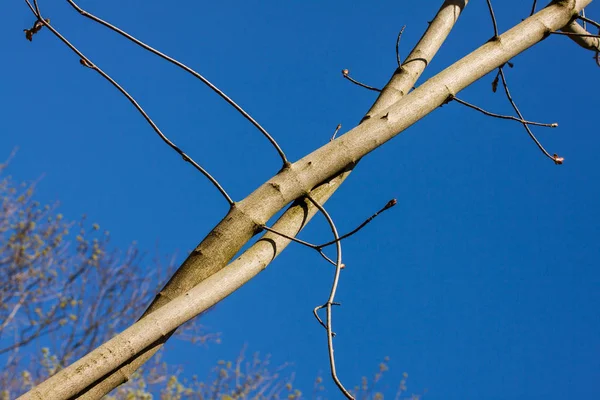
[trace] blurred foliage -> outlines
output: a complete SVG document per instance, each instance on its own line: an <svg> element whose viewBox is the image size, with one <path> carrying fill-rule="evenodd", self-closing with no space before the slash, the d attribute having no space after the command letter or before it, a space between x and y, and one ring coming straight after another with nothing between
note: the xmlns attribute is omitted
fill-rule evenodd
<svg viewBox="0 0 600 400"><path fill-rule="evenodd" d="M121 252L110 248L110 234L95 223L88 223L84 217L78 222L67 221L53 206L43 205L33 200L35 184L15 184L4 172L7 164L0 164L0 363L4 364L0 374L0 400L6 400L14 398L95 348L135 321L167 278L175 271L174 257L166 264L157 257L147 262L134 243ZM161 360L160 353L106 398L110 400L251 399L326 399L328 393L321 377L316 378L312 393L304 393L294 386L294 375L288 365L272 366L269 357L256 354L247 357L244 348L234 361L221 361L205 376L187 378L182 370ZM384 393L377 389L390 361L386 358L370 381L365 376L353 392L357 399L384 399ZM194 343L220 342L219 334L205 332L196 319L178 329L178 336ZM406 396L406 373L397 388L383 388L394 395L386 398L417 400L419 396ZM337 399L339 395L334 388L330 395Z"/></svg>

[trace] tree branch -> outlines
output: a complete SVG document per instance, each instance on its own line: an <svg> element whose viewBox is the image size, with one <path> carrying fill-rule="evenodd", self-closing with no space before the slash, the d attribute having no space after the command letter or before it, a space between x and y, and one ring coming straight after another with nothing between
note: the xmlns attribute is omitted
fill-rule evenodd
<svg viewBox="0 0 600 400"><path fill-rule="evenodd" d="M49 19L44 19L40 13L37 0L33 0L35 8L30 4L29 0L24 0L40 23L48 29L68 47L80 57L80 64L95 71L110 83L122 94L127 98L144 118L160 138L170 147L181 156L184 160L192 165L208 179L217 189L226 200L231 207L235 203L230 196L215 178L206 170L202 167L183 151L165 135L151 118L133 97L120 85L111 77L96 65L72 44L53 27L49 23Z"/></svg>
<svg viewBox="0 0 600 400"><path fill-rule="evenodd" d="M288 165L289 163L282 149L272 136L251 116L240 106L216 86L203 76L191 68L175 59L155 49L124 31L117 27L86 11L81 8L72 0L67 0L72 7L83 16L88 18L106 27L119 34L148 51L166 60L194 76L215 92L229 104L262 133L274 147L281 158L284 166Z"/></svg>
<svg viewBox="0 0 600 400"><path fill-rule="evenodd" d="M99 379L113 372L115 366L132 360L143 351L149 354L156 349L158 343L180 324L230 294L262 270L281 249L274 246L287 240L265 235L268 239L260 240L260 251L253 246L226 268L218 267L221 260L231 258L239 248L237 244L246 242L257 228L292 199L305 195L316 185L341 172L346 172L363 156L408 127L439 106L448 98L544 38L550 31L558 29L568 23L572 16L592 0L554 3L500 36L498 41L489 42L428 81L409 95L339 138L329 143L282 171L233 208L224 219L190 257L170 282L154 305L155 311L105 344L28 393L22 398L66 398L77 394L82 382L92 385ZM209 271L208 278L194 288L198 278ZM183 296L175 297L185 286L193 288ZM66 382L77 380L77 386L71 388ZM213 261L200 250L204 250L214 256ZM215 254L219 249L225 249L224 254ZM323 195L330 195L329 190L323 189ZM304 219L300 225L306 220L305 212L300 212Z"/></svg>
<svg viewBox="0 0 600 400"><path fill-rule="evenodd" d="M577 44L585 49L591 50L596 52L600 52L600 38L596 35L592 35L579 24L574 20L568 24L561 28L562 32L569 34L568 37L572 40Z"/></svg>

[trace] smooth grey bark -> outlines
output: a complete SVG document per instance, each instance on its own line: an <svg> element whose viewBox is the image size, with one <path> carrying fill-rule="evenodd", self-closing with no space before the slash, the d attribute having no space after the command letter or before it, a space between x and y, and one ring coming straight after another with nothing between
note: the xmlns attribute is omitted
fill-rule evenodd
<svg viewBox="0 0 600 400"><path fill-rule="evenodd" d="M399 68L395 70L392 76L363 120L367 119L379 109L384 109L398 100L411 89L443 43L451 31L468 0L445 0L421 38ZM171 335L167 335L147 349L141 354L87 390L80 398L89 399L96 399L109 392L115 387L124 382L167 341ZM311 202L297 199L279 219L274 227L279 231L293 236L297 235L315 214L317 210ZM316 187L310 192L312 197L321 204L325 203L351 173L354 167L352 166ZM279 235L264 235L262 241L256 244L242 255L246 258L266 241L269 245L265 247L266 253L261 253L261 259L267 261L265 266L277 256L290 242L282 239ZM157 308L162 303L154 302L149 308L146 314ZM221 268L229 261L224 254L219 264ZM193 279L182 279L188 285L187 290L192 287ZM169 288L169 282L162 291L166 292Z"/></svg>
<svg viewBox="0 0 600 400"><path fill-rule="evenodd" d="M147 351L181 324L213 305L234 291L262 270L287 243L286 239L267 235L226 268L221 268L260 228L272 216L290 202L303 196L320 184L350 169L359 159L401 132L445 102L448 98L526 49L543 39L551 32L564 27L590 0L555 1L555 2L502 35L498 39L487 43L428 81L390 106L372 114L371 118L341 137L317 150L280 172L235 206L200 245L171 280L154 303L154 311L116 337L21 397L25 399L68 398L78 395L82 389L111 374L115 369ZM188 279L193 279L195 287L191 288ZM328 187L322 185L318 190L328 191ZM283 233L295 234L293 225L291 230ZM298 221L296 216L289 221Z"/></svg>

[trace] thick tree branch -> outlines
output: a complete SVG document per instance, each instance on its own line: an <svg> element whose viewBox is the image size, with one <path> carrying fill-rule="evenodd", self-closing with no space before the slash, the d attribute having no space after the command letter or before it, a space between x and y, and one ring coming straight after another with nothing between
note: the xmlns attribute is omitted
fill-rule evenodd
<svg viewBox="0 0 600 400"><path fill-rule="evenodd" d="M448 98L546 37L549 32L562 28L591 0L573 0L554 3L500 36L498 40L489 42L432 78L391 107L385 109L349 132L303 158L278 174L234 207L206 240L220 242L212 246L203 247L208 249L224 246L227 254L238 251L237 243L245 243L256 229L289 201L307 194L313 187L353 165L362 157L392 138L438 107ZM216 273L208 273L210 277L181 296L170 297L190 284L179 279L186 275L197 278L199 270L206 274L206 265L185 262L183 266L184 273L171 279L171 290L163 292L163 299L171 298L171 302L159 308L125 331L23 396L23 399L68 398L79 394L82 382L90 386L99 379L112 373L115 365L121 365L154 345L181 324L226 297L258 273L269 262L258 258L251 248L234 263ZM246 259L250 257L248 264L239 265L239 260ZM275 247L275 255L281 250ZM223 260L223 255L215 257Z"/></svg>
<svg viewBox="0 0 600 400"><path fill-rule="evenodd" d="M249 240L254 230L242 227L253 220L247 220L234 208L225 218L207 237L188 258L150 306L145 315L159 308L173 298L188 290L225 266L244 243ZM400 67L394 73L363 120L363 122L401 99L414 85L448 36L469 0L445 0L419 41ZM89 389L82 398L89 399L97 399L128 379L128 377L157 351L169 337L165 337L137 358ZM261 268L253 271L252 277L269 264L291 242L273 234L267 234L239 258L256 261ZM297 235L318 211L310 202L295 201L280 218L274 228L289 235ZM351 173L353 166L349 166L330 180L324 179L322 183L311 191L311 196L321 204L325 203ZM239 234L239 239L225 244L218 239L230 230ZM257 223L256 230L261 228Z"/></svg>

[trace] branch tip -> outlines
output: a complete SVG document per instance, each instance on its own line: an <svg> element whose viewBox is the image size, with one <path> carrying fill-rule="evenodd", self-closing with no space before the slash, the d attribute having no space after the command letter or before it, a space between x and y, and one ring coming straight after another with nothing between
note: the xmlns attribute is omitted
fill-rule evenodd
<svg viewBox="0 0 600 400"><path fill-rule="evenodd" d="M382 210L383 211L384 211L396 205L397 203L397 199L393 198L395 199L392 199L386 204Z"/></svg>
<svg viewBox="0 0 600 400"><path fill-rule="evenodd" d="M357 85L370 90L378 92L381 92L381 89L376 88L362 83L352 78L349 74L349 70L348 69L344 69L341 71L344 78Z"/></svg>
<svg viewBox="0 0 600 400"><path fill-rule="evenodd" d="M559 157L556 153L554 154L553 155L553 159L556 165L562 165L564 161L564 157Z"/></svg>

